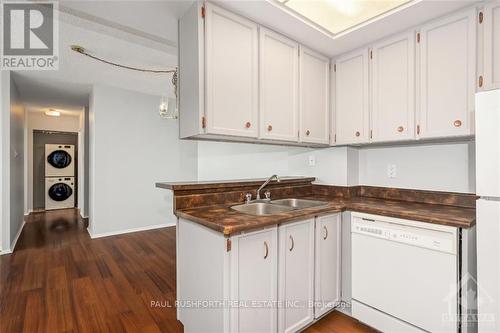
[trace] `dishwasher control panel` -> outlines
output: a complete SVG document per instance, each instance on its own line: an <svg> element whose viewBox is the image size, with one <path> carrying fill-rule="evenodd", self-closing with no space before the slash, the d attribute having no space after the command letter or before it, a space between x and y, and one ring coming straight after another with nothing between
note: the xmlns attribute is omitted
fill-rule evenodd
<svg viewBox="0 0 500 333"><path fill-rule="evenodd" d="M353 218L351 231L355 233L407 244L430 249L455 254L456 252L456 241L455 236L453 233L437 230L432 230L399 224L367 219Z"/></svg>

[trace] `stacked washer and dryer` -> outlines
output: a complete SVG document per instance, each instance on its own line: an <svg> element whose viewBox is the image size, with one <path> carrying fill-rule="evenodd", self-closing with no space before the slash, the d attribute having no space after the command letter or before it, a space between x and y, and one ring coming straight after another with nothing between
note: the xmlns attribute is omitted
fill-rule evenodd
<svg viewBox="0 0 500 333"><path fill-rule="evenodd" d="M72 208L75 206L75 165L74 161L75 145L45 144L45 210Z"/></svg>

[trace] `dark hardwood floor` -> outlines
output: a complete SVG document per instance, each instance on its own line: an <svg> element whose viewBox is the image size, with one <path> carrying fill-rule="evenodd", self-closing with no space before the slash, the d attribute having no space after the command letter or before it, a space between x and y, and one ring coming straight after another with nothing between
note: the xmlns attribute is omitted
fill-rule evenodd
<svg viewBox="0 0 500 333"><path fill-rule="evenodd" d="M175 273L175 228L166 228L92 240L86 231L86 227L77 210L62 210L30 215L13 254L0 256L0 332L162 332L183 332L183 327L176 319L174 304L176 280ZM307 330L312 333L323 332L373 332L369 328L335 311ZM152 306L152 302L160 302L160 307Z"/></svg>

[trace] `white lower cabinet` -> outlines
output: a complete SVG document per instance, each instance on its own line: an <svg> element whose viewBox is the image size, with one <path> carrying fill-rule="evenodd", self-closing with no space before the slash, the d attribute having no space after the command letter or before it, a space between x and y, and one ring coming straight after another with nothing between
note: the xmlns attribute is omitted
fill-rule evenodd
<svg viewBox="0 0 500 333"><path fill-rule="evenodd" d="M279 242L278 297L280 304L278 311L278 332L296 332L313 321L314 317L312 304L314 285L314 220L310 219L304 221L281 225L278 230L279 236Z"/></svg>
<svg viewBox="0 0 500 333"><path fill-rule="evenodd" d="M333 214L328 216L294 222L236 235L227 238L222 234L196 223L180 218L177 227L177 283L178 319L183 323L185 332L223 332L227 333L260 332L298 332L335 307L339 298L340 214Z"/></svg>
<svg viewBox="0 0 500 333"><path fill-rule="evenodd" d="M340 274L341 236L340 214L335 214L316 218L315 225L315 289L314 298L315 302L314 317L318 318L334 308L339 304L340 298Z"/></svg>
<svg viewBox="0 0 500 333"><path fill-rule="evenodd" d="M239 306L231 307L230 332L276 332L277 313L276 306L268 306L272 302L276 302L277 289L277 256L277 227L238 236L231 238L232 244L230 254L230 261L231 301L239 301Z"/></svg>

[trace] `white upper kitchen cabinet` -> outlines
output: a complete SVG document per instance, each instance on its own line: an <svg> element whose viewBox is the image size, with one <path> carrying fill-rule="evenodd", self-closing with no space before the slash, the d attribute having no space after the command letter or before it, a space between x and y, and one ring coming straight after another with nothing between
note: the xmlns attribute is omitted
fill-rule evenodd
<svg viewBox="0 0 500 333"><path fill-rule="evenodd" d="M415 117L415 34L411 32L386 39L374 45L370 53L372 79L371 92L371 142L377 142L398 141L414 139L415 135L414 121Z"/></svg>
<svg viewBox="0 0 500 333"><path fill-rule="evenodd" d="M298 57L299 44L267 29L260 27L260 37L259 41L260 49L259 65L260 75L259 81L260 85L260 138L267 139L298 142L298 113L299 109L298 82L299 69L298 64Z"/></svg>
<svg viewBox="0 0 500 333"><path fill-rule="evenodd" d="M205 49L206 81L206 132L210 134L216 134L246 137L258 137L258 28L257 24L218 7L210 3L205 3Z"/></svg>
<svg viewBox="0 0 500 333"><path fill-rule="evenodd" d="M369 78L368 60L369 54L368 49L361 49L353 52L336 59L335 70L335 144L342 144L365 143L369 142Z"/></svg>
<svg viewBox="0 0 500 333"><path fill-rule="evenodd" d="M330 63L328 58L302 46L300 48L300 74L299 78L300 102L300 141L306 143L329 144L329 115L330 111L329 96L329 86L330 80L329 69Z"/></svg>
<svg viewBox="0 0 500 333"><path fill-rule="evenodd" d="M314 220L310 219L304 221L281 225L278 230L279 240L278 299L284 305L278 309L278 332L297 332L313 321L314 314L311 304L314 299Z"/></svg>
<svg viewBox="0 0 500 333"><path fill-rule="evenodd" d="M476 75L476 9L472 8L432 22L422 27L416 37L419 43L420 65L420 86L419 115L417 122L417 135L422 138L436 138L460 136L465 136L473 134L473 118Z"/></svg>
<svg viewBox="0 0 500 333"><path fill-rule="evenodd" d="M230 264L231 300L237 300L243 302L269 302L264 305L277 301L277 284L278 280L277 271L278 264L277 227L245 234L231 238L232 244ZM271 333L277 331L277 307L270 307L264 306L236 306L231 308L230 332L267 332Z"/></svg>
<svg viewBox="0 0 500 333"><path fill-rule="evenodd" d="M500 1L494 1L485 5L483 12L484 36L484 51L483 58L484 63L483 88L486 90L496 89L500 88Z"/></svg>
<svg viewBox="0 0 500 333"><path fill-rule="evenodd" d="M337 306L340 300L340 276L341 237L340 214L325 216L316 218L315 243L315 312L314 317L318 318Z"/></svg>

